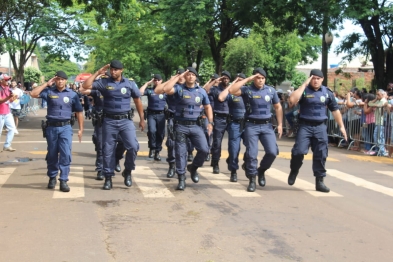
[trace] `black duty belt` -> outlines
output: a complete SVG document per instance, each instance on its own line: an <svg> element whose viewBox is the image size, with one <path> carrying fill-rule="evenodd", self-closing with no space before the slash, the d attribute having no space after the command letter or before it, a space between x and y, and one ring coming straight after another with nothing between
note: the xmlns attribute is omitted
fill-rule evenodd
<svg viewBox="0 0 393 262"><path fill-rule="evenodd" d="M128 114L113 115L109 114L104 114L104 117L109 118L116 120L128 119Z"/></svg>
<svg viewBox="0 0 393 262"><path fill-rule="evenodd" d="M214 116L220 117L224 117L224 118L228 117L229 114L221 113L214 113Z"/></svg>
<svg viewBox="0 0 393 262"><path fill-rule="evenodd" d="M164 110L158 111L152 110L148 110L148 114L163 114L164 112Z"/></svg>
<svg viewBox="0 0 393 262"><path fill-rule="evenodd" d="M234 123L241 123L245 120L243 119L231 119L230 121Z"/></svg>
<svg viewBox="0 0 393 262"><path fill-rule="evenodd" d="M307 125L310 126L317 126L321 125L325 123L324 121L322 122L312 121L300 119L299 122L301 124Z"/></svg>
<svg viewBox="0 0 393 262"><path fill-rule="evenodd" d="M245 120L247 121L246 122L252 123L255 124L269 124L271 121L270 117L269 119L253 119L249 118Z"/></svg>
<svg viewBox="0 0 393 262"><path fill-rule="evenodd" d="M183 125L197 125L197 121L177 121L179 120L175 121L176 124Z"/></svg>
<svg viewBox="0 0 393 262"><path fill-rule="evenodd" d="M71 123L70 121L60 122L51 122L47 121L47 126L60 127L67 125L70 125Z"/></svg>

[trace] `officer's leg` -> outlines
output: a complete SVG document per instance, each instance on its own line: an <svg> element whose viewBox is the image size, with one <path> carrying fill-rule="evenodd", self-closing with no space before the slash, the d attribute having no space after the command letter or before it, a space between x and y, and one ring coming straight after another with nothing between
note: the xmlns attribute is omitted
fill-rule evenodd
<svg viewBox="0 0 393 262"><path fill-rule="evenodd" d="M213 132L209 135L207 127L208 125L208 119L206 118L204 118L203 124L202 126L206 139L209 149L208 153L205 159L205 161L210 161L210 153L212 142L213 136Z"/></svg>
<svg viewBox="0 0 393 262"><path fill-rule="evenodd" d="M160 152L162 149L162 145L165 135L165 115L163 114L159 114L161 115L157 115L157 125L156 142L156 151Z"/></svg>
<svg viewBox="0 0 393 262"><path fill-rule="evenodd" d="M94 133L96 140L95 144L96 152L96 171L102 171L103 167L103 154L102 149L103 145L102 136L102 126L97 124L94 129Z"/></svg>
<svg viewBox="0 0 393 262"><path fill-rule="evenodd" d="M259 136L259 139L264 149L265 153L265 154L260 163L260 165L258 169L258 182L260 186L265 186L266 182L265 177L265 171L270 168L275 159L279 152L278 147L276 141L276 137L273 128L271 124L267 124L265 125L261 125L261 131L262 131Z"/></svg>
<svg viewBox="0 0 393 262"><path fill-rule="evenodd" d="M193 160L193 154L194 148L195 148L190 139L191 138L187 138L186 142L187 146L187 150L188 154L187 161L192 162Z"/></svg>
<svg viewBox="0 0 393 262"><path fill-rule="evenodd" d="M259 125L252 124L247 122L244 133L244 143L246 147L245 160L245 169L246 175L249 179L249 185L246 191L254 192L256 187L255 183L257 172L257 161L258 149L259 129Z"/></svg>
<svg viewBox="0 0 393 262"><path fill-rule="evenodd" d="M56 183L56 177L58 173L59 169L58 147L58 136L57 127L49 127L46 129L47 149L47 153L46 157L47 165L47 174L50 179L49 180L48 187L49 189L53 189L55 187Z"/></svg>
<svg viewBox="0 0 393 262"><path fill-rule="evenodd" d="M206 140L204 134L202 127L198 126L193 126L191 130L190 131L191 133L189 137L192 143L195 147L197 151L197 153L192 163L193 165L197 167L201 167L203 165L205 158L208 153L208 145Z"/></svg>
<svg viewBox="0 0 393 262"><path fill-rule="evenodd" d="M115 157L115 171L120 173L121 169L119 162L123 157L125 150L124 144L120 136L118 136L117 143L116 142Z"/></svg>
<svg viewBox="0 0 393 262"><path fill-rule="evenodd" d="M155 120L156 115L151 115L153 114L149 115L148 116L148 133L149 145L150 149L154 154L154 152L156 148L156 134L157 130L156 125L156 118Z"/></svg>
<svg viewBox="0 0 393 262"><path fill-rule="evenodd" d="M110 178L116 174L114 174L115 160L115 156L114 158L116 142L119 131L115 122L119 120L108 119L110 118L104 118L103 123L102 130L103 136L102 134L103 148L103 168L104 174L106 178Z"/></svg>
<svg viewBox="0 0 393 262"><path fill-rule="evenodd" d="M326 160L328 153L328 142L326 129L326 125L321 125L313 127L314 131L314 135L311 139L311 147L313 154L313 166L312 166L315 178L316 178L316 191L327 192L331 190L325 186L323 180L326 175L326 171L325 166Z"/></svg>
<svg viewBox="0 0 393 262"><path fill-rule="evenodd" d="M185 171L187 160L187 149L186 140L188 133L188 128L182 125L175 125L176 134L175 137L175 156L176 168L176 172L178 175L179 183L177 187L177 190L184 190L186 185L185 184Z"/></svg>
<svg viewBox="0 0 393 262"><path fill-rule="evenodd" d="M288 178L288 184L292 186L295 182L296 178L303 163L304 155L308 153L309 148L312 135L313 135L313 131L312 128L314 127L304 125L300 125L298 131L295 142L294 146L292 149L290 165L291 171Z"/></svg>
<svg viewBox="0 0 393 262"><path fill-rule="evenodd" d="M60 190L64 192L69 192L70 190L67 184L69 174L70 170L71 157L72 139L73 133L71 125L65 125L67 126L60 127L59 130L59 138L58 142L59 154L59 160L60 178L59 176L60 184Z"/></svg>
<svg viewBox="0 0 393 262"><path fill-rule="evenodd" d="M228 150L229 154L227 162L229 171L231 171L231 176L230 181L232 182L236 182L237 180L237 175L236 170L240 169L239 168L238 161L238 157L240 149L241 132L240 131L240 124L236 123L230 123L228 126Z"/></svg>
<svg viewBox="0 0 393 262"><path fill-rule="evenodd" d="M214 162L218 162L220 160L221 152L221 146L224 133L227 127L227 122L226 118L218 117L217 116L214 120L213 139L213 145L211 150L212 156L212 164L214 160Z"/></svg>
<svg viewBox="0 0 393 262"><path fill-rule="evenodd" d="M173 125L173 119L168 119L167 126L168 130L168 134L166 142L166 146L168 151L168 156L166 160L169 164L169 169L167 175L168 178L172 178L174 176L175 172L175 153L174 149L175 145L174 138L174 134L171 134L171 132L174 132Z"/></svg>

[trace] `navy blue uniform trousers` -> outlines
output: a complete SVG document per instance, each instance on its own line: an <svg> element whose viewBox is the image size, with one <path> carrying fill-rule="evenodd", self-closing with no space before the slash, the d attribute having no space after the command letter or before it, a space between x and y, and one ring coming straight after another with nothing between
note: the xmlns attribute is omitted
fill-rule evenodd
<svg viewBox="0 0 393 262"><path fill-rule="evenodd" d="M168 151L168 156L166 160L169 163L174 163L175 161L175 140L174 142L175 137L172 138L170 135L170 131L168 130L172 129L175 134L174 127L174 122L173 118L169 118L167 121L167 127L168 131L167 132L168 134L166 142L166 146ZM173 135L174 137L174 134Z"/></svg>
<svg viewBox="0 0 393 262"><path fill-rule="evenodd" d="M227 160L228 168L229 171L236 170L240 169L239 168L238 161L239 163L238 156L239 156L241 139L242 139L243 130L240 130L241 126L241 124L240 123L230 122L228 125L228 149L229 155Z"/></svg>
<svg viewBox="0 0 393 262"><path fill-rule="evenodd" d="M133 121L128 119L116 120L104 117L102 128L103 130L103 170L106 177L114 176L115 160L115 151L116 143L119 136L123 142L126 153L125 161L124 165L127 170L135 170L135 161L139 147L138 140L137 142L135 127Z"/></svg>
<svg viewBox="0 0 393 262"><path fill-rule="evenodd" d="M211 150L212 158L211 156L212 161L216 161L220 160L221 154L221 146L224 134L227 128L227 119L228 118L224 117L215 116L214 118L213 137L213 144Z"/></svg>
<svg viewBox="0 0 393 262"><path fill-rule="evenodd" d="M148 131L149 147L151 150L160 151L162 150L162 146L163 140L165 136L165 115L163 114L148 114L147 120L148 122Z"/></svg>
<svg viewBox="0 0 393 262"><path fill-rule="evenodd" d="M326 177L326 172L325 165L328 154L328 143L327 128L325 124L321 124L316 126L312 126L303 124L300 124L298 132L296 137L296 141L294 146L292 150L292 155L290 165L291 170L295 170L296 171L300 169L303 163L304 156L308 153L310 145L313 153L313 163L312 167L314 176L319 177Z"/></svg>

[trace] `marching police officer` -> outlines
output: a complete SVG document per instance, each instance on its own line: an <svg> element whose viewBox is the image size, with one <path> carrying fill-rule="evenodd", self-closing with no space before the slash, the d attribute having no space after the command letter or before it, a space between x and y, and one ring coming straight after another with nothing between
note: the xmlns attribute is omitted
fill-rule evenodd
<svg viewBox="0 0 393 262"><path fill-rule="evenodd" d="M105 177L103 171L103 152L102 129L103 107L104 103L102 94L97 90L86 90L82 89L81 91L84 95L92 97L94 105L92 109L92 122L94 129L92 139L95 146L96 156L96 162L95 162L97 174L96 180L104 180ZM115 160L116 165L115 170L116 172L120 172L121 168L119 164L119 160L123 159L123 155L125 150L123 143L119 137L116 147Z"/></svg>
<svg viewBox="0 0 393 262"><path fill-rule="evenodd" d="M71 157L72 139L73 133L72 126L75 120L72 112L76 112L79 128L78 133L79 141L81 142L84 121L83 114L83 109L77 94L70 89L66 87L68 76L62 71L58 71L54 78L31 91L31 96L35 98L40 97L47 100L47 113L45 126L43 131L47 139L48 146L48 150L46 158L49 178L48 188L53 189L56 185L56 177L60 169L60 191L65 192L71 191L67 183L70 170ZM54 82L56 87L50 87Z"/></svg>
<svg viewBox="0 0 393 262"><path fill-rule="evenodd" d="M187 170L190 172L192 181L195 183L199 183L199 175L197 171L198 167L202 166L205 158L208 153L208 146L202 129L201 118L202 107L204 108L209 121L208 130L209 128L209 134L212 130L212 112L209 100L204 89L194 83L198 74L195 69L191 67L188 67L186 72L172 78L165 84L164 91L169 95L174 95L176 102L176 108L174 117L176 134L175 137L175 142L176 172L178 175L179 183L176 190L184 190L186 186L185 181L185 176L187 160L187 150L186 139L188 136L198 152L197 153L193 160L192 164L187 165ZM185 83L181 85L174 85L182 75L185 77Z"/></svg>
<svg viewBox="0 0 393 262"><path fill-rule="evenodd" d="M106 65L100 69L85 81L83 85L83 89L91 89L100 91L104 98L103 113L103 141L105 141L103 147L103 154L104 156L103 167L105 178L103 189L109 191L112 187L112 177L114 174L115 159L114 157L115 145L118 135L122 139L124 146L127 151L124 164L125 169L122 173L124 180L124 184L128 187L132 186L131 171L135 169L135 161L139 146L136 136L135 127L132 120L133 113L131 109L130 99L133 98L137 110L140 118L139 126L143 132L145 124L142 103L140 99L140 93L138 88L134 81L130 81L122 76L123 68L123 64L117 60L112 60L110 64ZM98 75L105 73L108 68L110 68L111 77L101 79L94 81Z"/></svg>
<svg viewBox="0 0 393 262"><path fill-rule="evenodd" d="M239 168L238 162L238 157L240 150L240 143L243 135L244 125L245 105L242 96L229 95L229 88L228 88L221 92L218 99L221 101L227 101L229 106L228 129L228 149L229 155L227 159L228 169L231 173L230 182L237 182L237 171ZM233 83L240 81L246 78L244 74L237 74L238 76Z"/></svg>
<svg viewBox="0 0 393 262"><path fill-rule="evenodd" d="M211 150L211 165L213 168L213 174L219 174L219 162L221 155L221 146L223 137L225 132L227 128L227 120L229 112L228 103L226 99L221 102L218 98L220 93L224 91L228 87L230 80L231 76L228 71L223 71L221 74L220 82L217 86L213 86L211 89L209 84L206 88L207 93L212 96L214 105L213 115L214 117L213 140L213 144Z"/></svg>
<svg viewBox="0 0 393 262"><path fill-rule="evenodd" d="M288 184L293 185L295 181L303 162L304 155L307 154L310 146L313 153L313 163L312 167L316 181L316 190L322 192L329 192L330 190L324 183L324 178L326 174L325 164L328 153L328 140L326 122L327 118L326 107L331 111L333 116L346 140L347 136L340 112L337 103L331 90L322 84L324 76L321 70L313 69L310 73L310 77L296 90L289 96L289 104L291 107L299 103L300 106L299 121L300 126L296 137L296 141L293 148L290 165L291 171L288 178Z"/></svg>
<svg viewBox="0 0 393 262"><path fill-rule="evenodd" d="M144 84L140 89L141 94L148 97L147 117L148 131L148 141L150 150L149 157L151 157L153 151L154 153L154 160L160 161L161 159L159 154L162 149L162 143L165 136L165 117L164 112L166 105L166 95L161 93L162 94L158 94L154 91L158 84L161 84L162 78L160 74L155 74L152 79ZM153 88L147 88L152 82L153 84Z"/></svg>
<svg viewBox="0 0 393 262"><path fill-rule="evenodd" d="M278 154L278 147L276 141L276 137L271 122L271 105L273 105L277 115L278 129L279 138L281 138L282 132L282 109L276 92L274 88L265 84L266 80L266 72L261 68L257 68L253 70L253 75L241 81L234 83L229 90L229 93L237 96L241 95L246 106L244 138L244 143L246 147L245 162L246 175L249 179L249 185L246 191L255 192L255 178L258 173L258 184L263 187L266 183L265 176L265 171L270 168L275 159ZM264 147L265 154L257 169L258 139ZM243 86L252 79L253 83L249 86Z"/></svg>

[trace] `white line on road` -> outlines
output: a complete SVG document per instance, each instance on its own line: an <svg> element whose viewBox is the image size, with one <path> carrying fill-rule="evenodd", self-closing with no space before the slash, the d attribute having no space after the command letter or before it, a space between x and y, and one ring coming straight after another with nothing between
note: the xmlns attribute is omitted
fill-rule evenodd
<svg viewBox="0 0 393 262"><path fill-rule="evenodd" d="M393 171L375 171L375 172L386 175L393 177Z"/></svg>
<svg viewBox="0 0 393 262"><path fill-rule="evenodd" d="M239 183L230 182L229 177L223 174L213 174L211 168L198 168L198 173L209 180L209 182L218 187L222 189L226 192L233 197L261 197L260 195L255 192L247 192L246 188L242 185Z"/></svg>
<svg viewBox="0 0 393 262"><path fill-rule="evenodd" d="M132 172L132 178L136 183L138 187L146 198L170 198L174 196L164 184L149 167L143 166L136 166L135 171Z"/></svg>
<svg viewBox="0 0 393 262"><path fill-rule="evenodd" d="M59 199L60 198L64 199L67 198L80 198L85 196L84 182L83 171L83 167L72 167L71 165L71 169L70 171L68 184L70 188L70 192L65 193L60 191L59 190L59 180L58 182L55 190L56 190L53 194L53 198Z"/></svg>
<svg viewBox="0 0 393 262"><path fill-rule="evenodd" d="M352 175L333 169L328 169L327 172L329 175L345 181L356 185L357 186L372 190L393 197L393 189L383 186L377 184L372 182L370 182L364 179L356 177Z"/></svg>
<svg viewBox="0 0 393 262"><path fill-rule="evenodd" d="M1 168L0 171L0 189L4 183L5 184L8 179L13 172L14 172L16 168Z"/></svg>
<svg viewBox="0 0 393 262"><path fill-rule="evenodd" d="M321 192L315 190L315 185L307 181L297 178L295 183L292 187L302 190L316 197L341 197L343 196L335 192L331 191L329 193L325 193ZM282 182L286 184L288 183L288 175L290 175L279 170L274 168L270 168L270 169L266 171L266 175Z"/></svg>

